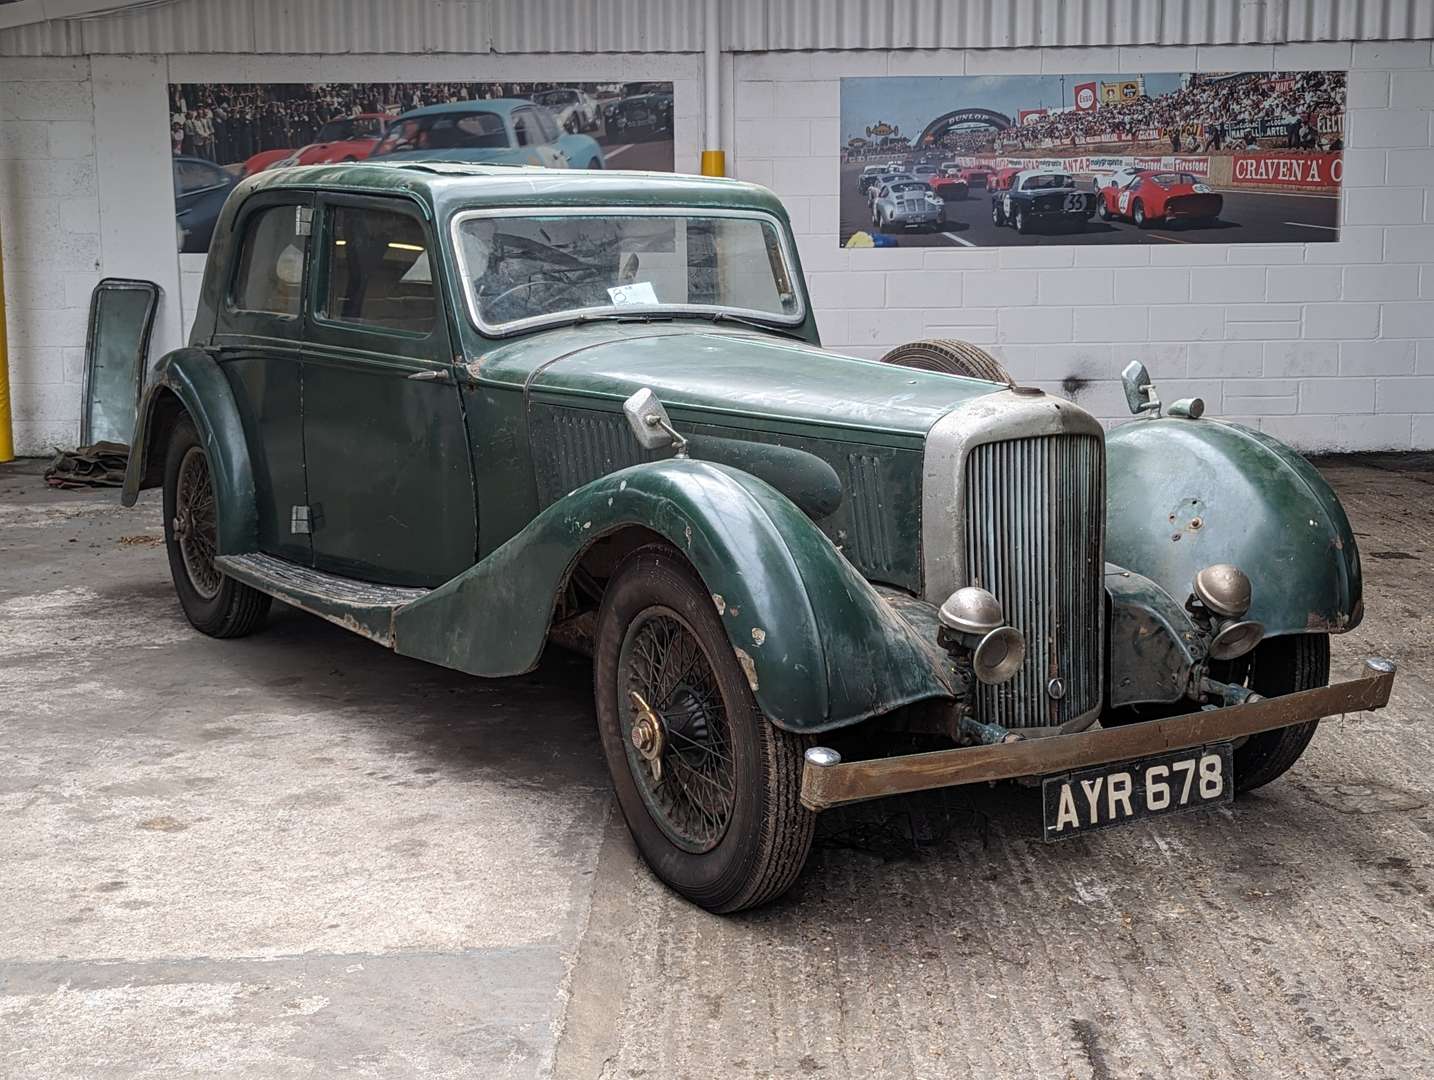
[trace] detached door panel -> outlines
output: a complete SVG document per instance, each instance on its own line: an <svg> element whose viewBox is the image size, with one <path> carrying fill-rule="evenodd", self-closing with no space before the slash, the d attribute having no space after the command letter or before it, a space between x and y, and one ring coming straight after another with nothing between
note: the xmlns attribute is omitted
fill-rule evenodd
<svg viewBox="0 0 1434 1080"><path fill-rule="evenodd" d="M475 496L460 391L455 380L446 322L428 256L431 237L425 224L406 199L323 198L318 209L317 254L304 365L304 439L315 568L346 576L393 585L434 586L450 579L474 563L476 548Z"/></svg>
<svg viewBox="0 0 1434 1080"><path fill-rule="evenodd" d="M290 191L281 197L258 196L249 200L235 226L241 245L218 319L213 343L219 363L235 396L245 434L255 481L259 547L266 553L303 564L311 562L310 536L291 532L292 509L307 503L301 418L302 384L302 306L307 238L298 234L298 210L312 206L312 199Z"/></svg>

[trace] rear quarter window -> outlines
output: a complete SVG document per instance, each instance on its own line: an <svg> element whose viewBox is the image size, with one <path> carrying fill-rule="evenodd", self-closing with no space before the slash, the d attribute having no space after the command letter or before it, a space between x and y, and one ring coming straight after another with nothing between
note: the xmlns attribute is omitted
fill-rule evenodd
<svg viewBox="0 0 1434 1080"><path fill-rule="evenodd" d="M297 235L297 205L283 204L262 209L249 216L245 224L231 297L232 306L238 310L295 317L300 313L305 257L305 239Z"/></svg>

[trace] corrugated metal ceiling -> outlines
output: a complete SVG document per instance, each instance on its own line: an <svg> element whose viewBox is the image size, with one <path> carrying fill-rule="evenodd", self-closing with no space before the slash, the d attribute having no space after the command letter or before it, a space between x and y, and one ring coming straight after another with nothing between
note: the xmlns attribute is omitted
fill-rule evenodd
<svg viewBox="0 0 1434 1080"><path fill-rule="evenodd" d="M691 52L701 50L701 0L180 0L130 13L26 26L0 32L0 55L71 55L85 53L256 53L309 54L380 53ZM986 48L1434 38L1434 0L727 0L723 47L738 51L825 49Z"/></svg>

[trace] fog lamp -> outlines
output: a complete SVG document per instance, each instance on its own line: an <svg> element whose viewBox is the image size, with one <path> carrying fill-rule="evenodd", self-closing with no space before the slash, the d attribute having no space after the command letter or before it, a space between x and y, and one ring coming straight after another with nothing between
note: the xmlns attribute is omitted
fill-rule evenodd
<svg viewBox="0 0 1434 1080"><path fill-rule="evenodd" d="M1247 613L1251 605L1252 589L1250 580L1244 572L1230 564L1214 564L1199 571L1194 578L1193 589L1196 597L1212 614L1229 619L1238 619Z"/></svg>
<svg viewBox="0 0 1434 1080"><path fill-rule="evenodd" d="M1211 640L1207 653L1211 659L1222 661L1229 660L1245 655L1256 647L1265 635L1264 626L1258 621L1226 621Z"/></svg>

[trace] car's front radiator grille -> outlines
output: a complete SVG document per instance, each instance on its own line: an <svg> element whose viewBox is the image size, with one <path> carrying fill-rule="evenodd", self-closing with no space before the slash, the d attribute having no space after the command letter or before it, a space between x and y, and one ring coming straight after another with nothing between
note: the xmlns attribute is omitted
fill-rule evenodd
<svg viewBox="0 0 1434 1080"><path fill-rule="evenodd" d="M990 590L1002 604L1008 622L1026 636L1027 654L1024 666L1012 680L996 686L980 685L977 697L978 718L983 721L1018 728L1060 725L1097 707L1102 695L1104 475L1103 444L1098 435L1063 434L1021 438L978 445L970 452L965 470L966 570L969 583Z"/></svg>

